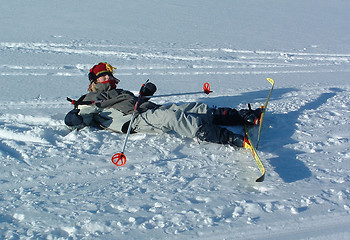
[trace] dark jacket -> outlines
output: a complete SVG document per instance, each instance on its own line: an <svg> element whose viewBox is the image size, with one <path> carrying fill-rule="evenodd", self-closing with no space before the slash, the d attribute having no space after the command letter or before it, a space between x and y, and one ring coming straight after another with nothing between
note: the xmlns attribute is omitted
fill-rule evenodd
<svg viewBox="0 0 350 240"><path fill-rule="evenodd" d="M131 120L137 98L132 92L121 89L108 89L106 90L100 90L96 92L91 92L81 97L77 106L77 110L73 113L78 115L74 117L80 117L83 123L78 126L69 126L72 128L80 128L84 126L99 126L103 128L107 128L117 132L121 132L125 133ZM141 99L136 114L137 115L150 109L155 109L160 106L145 99ZM66 122L67 125L73 125Z"/></svg>

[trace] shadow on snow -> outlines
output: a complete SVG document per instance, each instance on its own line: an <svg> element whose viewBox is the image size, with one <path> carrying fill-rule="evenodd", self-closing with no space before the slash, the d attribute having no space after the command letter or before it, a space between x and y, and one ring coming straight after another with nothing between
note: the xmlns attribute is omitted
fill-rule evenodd
<svg viewBox="0 0 350 240"><path fill-rule="evenodd" d="M272 114L267 110L264 122L265 128L263 126L262 141L259 150L272 153L277 156L266 160L274 169L284 182L289 183L308 178L313 174L303 161L298 160L298 155L302 154L305 152L287 147L289 145L298 143L292 137L297 129L298 118L304 111L316 109L328 101L327 100L333 97L342 90L337 88L332 88L330 93L323 93L315 100L300 107L298 110L289 112L286 114ZM258 91L245 93L235 96L224 96L212 98L204 98L199 100L211 106L226 107L235 106L241 103L247 103L264 102L269 90ZM272 94L270 101L281 99L287 92L299 91L298 89L292 88L283 88L281 89L275 89ZM271 128L266 128L268 124L274 126ZM253 104L252 108L260 107Z"/></svg>

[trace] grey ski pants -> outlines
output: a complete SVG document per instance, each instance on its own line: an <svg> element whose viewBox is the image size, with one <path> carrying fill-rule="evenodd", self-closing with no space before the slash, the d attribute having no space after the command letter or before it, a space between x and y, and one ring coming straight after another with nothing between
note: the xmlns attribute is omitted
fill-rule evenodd
<svg viewBox="0 0 350 240"><path fill-rule="evenodd" d="M209 113L210 109L207 104L193 102L179 105L175 104L164 105L156 109L151 109L144 112L137 116L133 124L133 127L136 132L151 133L155 133L174 132L183 137L191 138L195 137L197 132L202 124L210 124L212 121L212 117Z"/></svg>

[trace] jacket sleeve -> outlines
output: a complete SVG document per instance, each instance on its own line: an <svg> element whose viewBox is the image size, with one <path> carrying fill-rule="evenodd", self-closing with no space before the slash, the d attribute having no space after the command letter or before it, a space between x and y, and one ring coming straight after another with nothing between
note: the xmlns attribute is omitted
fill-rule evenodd
<svg viewBox="0 0 350 240"><path fill-rule="evenodd" d="M126 133L127 128L129 123L131 119L131 114L126 115L121 112L120 111L113 108L106 108L101 112L93 118L100 124L101 127L120 133Z"/></svg>
<svg viewBox="0 0 350 240"><path fill-rule="evenodd" d="M79 130L85 127L86 126L93 126L97 127L101 125L96 121L96 116L103 110L93 105L79 105L74 109L67 113L64 120L65 124L72 130L76 130L75 129Z"/></svg>
<svg viewBox="0 0 350 240"><path fill-rule="evenodd" d="M85 125L92 126L96 126L108 129L120 133L125 133L125 129L127 125L131 118L131 114L125 114L116 109L112 108L101 108L94 105L82 105L78 107L80 110L79 114L82 118Z"/></svg>
<svg viewBox="0 0 350 240"><path fill-rule="evenodd" d="M102 110L102 109L93 104L91 105L79 105L78 107L79 111L80 109L79 114L82 118L85 125L90 126L95 126L96 124L94 117L99 114Z"/></svg>

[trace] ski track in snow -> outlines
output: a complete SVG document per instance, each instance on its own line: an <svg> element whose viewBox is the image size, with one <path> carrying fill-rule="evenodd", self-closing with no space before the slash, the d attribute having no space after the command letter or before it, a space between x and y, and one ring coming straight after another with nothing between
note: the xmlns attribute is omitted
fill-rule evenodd
<svg viewBox="0 0 350 240"><path fill-rule="evenodd" d="M306 84L302 86L294 86L288 91L276 88L268 109L259 153L267 168L266 183L260 184L253 182L259 173L249 153L245 150L198 142L169 135L153 135L137 134L131 136L127 146L128 163L125 167L116 168L110 161L111 156L120 149L124 136L115 133L88 128L71 132L64 127L63 117L70 107L64 99L30 99L18 101L11 100L0 103L0 154L1 158L0 195L0 234L1 238L64 239L109 239L113 236L130 239L138 239L146 234L155 238L183 238L196 236L210 239L225 238L231 234L237 239L248 239L246 233L253 239L263 239L262 232L272 239L294 239L296 228L301 238L311 236L342 236L343 232L336 232L335 221L344 226L349 225L350 201L350 174L348 164L350 157L350 110L349 85L335 86L310 85ZM23 57L49 55L64 59L66 55L73 55L77 62L67 65L64 60L53 63L37 63L24 60L22 64L0 62L0 75L4 77L17 76L38 76L79 77L84 75L92 65L83 58L98 59L106 56L118 64L118 75L186 76L207 75L233 75L285 73L349 72L350 54L337 54L317 53L315 49L296 51L262 51L199 47L189 48L167 45L155 46L98 44L79 42L65 44L53 43L31 43L1 42L0 51L5 58L12 54ZM266 87L253 87L249 89L238 89L235 93L248 96L257 92L260 98L250 103L258 106L265 95ZM208 96L207 102L220 104L217 99L229 96L224 89L219 89L213 97ZM180 101L191 101L194 97L181 97ZM315 218L320 225L311 224ZM324 216L332 213L330 219ZM159 100L164 102L173 98ZM278 222L274 219L284 219Z"/></svg>
<svg viewBox="0 0 350 240"><path fill-rule="evenodd" d="M331 54L314 52L317 46L308 50L288 51L239 50L228 48L209 48L198 46L191 48L187 48L175 47L170 45L158 46L121 45L103 44L97 44L82 42L76 42L68 44L50 43L32 43L10 42L0 42L0 51L6 55L14 52L19 55L33 54L38 56L47 54L60 56L61 55L78 55L82 57L112 58L116 62L118 62L118 74L122 76L135 74L135 70L138 75L201 75L233 75L256 74L291 73L336 72L340 71L349 72L350 54ZM85 74L91 66L87 63L54 65L55 64L26 65L6 64L0 64L0 75L5 76L79 76ZM136 62L131 65L126 64L131 61Z"/></svg>

